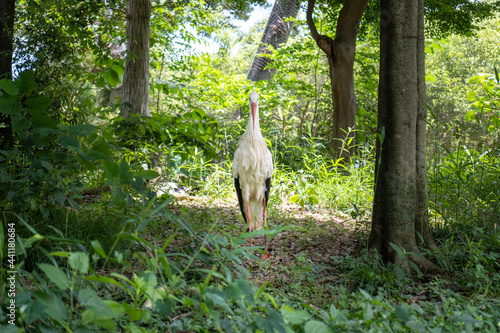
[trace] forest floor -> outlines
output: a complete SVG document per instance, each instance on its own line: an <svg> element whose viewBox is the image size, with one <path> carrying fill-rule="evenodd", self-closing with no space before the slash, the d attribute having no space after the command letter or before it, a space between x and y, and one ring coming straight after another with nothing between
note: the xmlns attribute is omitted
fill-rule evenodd
<svg viewBox="0 0 500 333"><path fill-rule="evenodd" d="M328 290L323 286L342 284L345 279L340 269L335 268L345 256L353 256L364 245L367 235L365 222L344 217L333 211L319 208L311 209L303 208L296 204L286 204L269 207L267 223L270 229L291 226L269 238L269 248L270 258L263 260L248 260L243 264L250 273L250 279L259 286L267 282L271 288L280 290L286 294L294 293L293 297L300 297L297 293L303 293L307 303L314 307L320 307L330 303L332 295L323 294L318 295L315 290ZM246 226L241 216L237 200L216 200L200 197L180 197L168 208L194 225L195 230L218 234L229 234L235 238L245 232ZM256 249L254 254L260 257L264 244L264 236L253 237L253 244ZM179 238L176 242L183 242Z"/></svg>

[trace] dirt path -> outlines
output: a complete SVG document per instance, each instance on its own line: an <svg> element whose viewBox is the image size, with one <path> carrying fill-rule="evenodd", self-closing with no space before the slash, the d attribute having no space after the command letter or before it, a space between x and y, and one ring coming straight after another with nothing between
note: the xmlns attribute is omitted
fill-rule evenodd
<svg viewBox="0 0 500 333"><path fill-rule="evenodd" d="M366 236L366 231L358 230L362 223L343 218L329 210L319 209L315 211L303 208L295 204L281 204L283 205L270 207L268 214L268 222L270 230L282 226L296 226L274 235L269 243L269 250L271 257L264 262L255 261L245 264L251 274L251 279L260 284L267 282L272 285L281 285L294 282L306 276L311 280L300 282L312 284L337 283L344 277L335 269L335 259L347 255L354 256L357 247L362 244ZM230 201L214 200L197 197L177 198L176 203L169 208L179 215L194 224L194 228L199 231L210 228L215 223L212 233L220 234L229 233L235 237L245 231L246 227L241 216L236 199ZM263 246L263 236L254 237L254 245Z"/></svg>

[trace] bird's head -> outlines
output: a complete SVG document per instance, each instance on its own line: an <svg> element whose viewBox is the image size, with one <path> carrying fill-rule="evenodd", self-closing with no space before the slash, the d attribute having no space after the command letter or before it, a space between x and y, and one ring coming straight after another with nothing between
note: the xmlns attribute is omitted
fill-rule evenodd
<svg viewBox="0 0 500 333"><path fill-rule="evenodd" d="M258 106L259 96L256 92L252 92L251 94L250 92L249 98L251 109L251 119L253 127L253 129L255 129L256 117L257 119L258 113Z"/></svg>

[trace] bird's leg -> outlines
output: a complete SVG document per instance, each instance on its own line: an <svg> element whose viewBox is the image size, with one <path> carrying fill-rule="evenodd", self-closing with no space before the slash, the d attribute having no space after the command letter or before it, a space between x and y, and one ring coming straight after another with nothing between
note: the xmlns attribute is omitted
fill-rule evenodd
<svg viewBox="0 0 500 333"><path fill-rule="evenodd" d="M261 259L264 260L268 259L270 256L269 252L268 254L268 249L267 234L264 235L265 243L265 248L264 250L265 252ZM267 226L267 215L266 204L266 200L264 197L263 202L263 207L264 209L263 214L263 218L264 226Z"/></svg>
<svg viewBox="0 0 500 333"><path fill-rule="evenodd" d="M247 217L249 232L252 232L251 227L251 219L252 219L249 207L249 203L247 200L246 204L247 208ZM250 247L252 247L252 237L250 237Z"/></svg>

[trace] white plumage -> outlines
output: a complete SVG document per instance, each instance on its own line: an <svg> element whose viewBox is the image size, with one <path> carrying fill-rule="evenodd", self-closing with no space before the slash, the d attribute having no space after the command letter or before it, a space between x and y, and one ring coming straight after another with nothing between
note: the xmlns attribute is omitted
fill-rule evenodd
<svg viewBox="0 0 500 333"><path fill-rule="evenodd" d="M259 95L253 91L249 96L250 104L250 116L246 131L241 137L239 143L239 147L235 152L233 164L233 175L241 212L250 232L261 229L266 222L267 212L266 208L269 195L271 178L273 170L272 154L268 148L260 130L258 106ZM267 250L267 235L265 235L265 258L269 257ZM253 240L250 237L250 246Z"/></svg>

